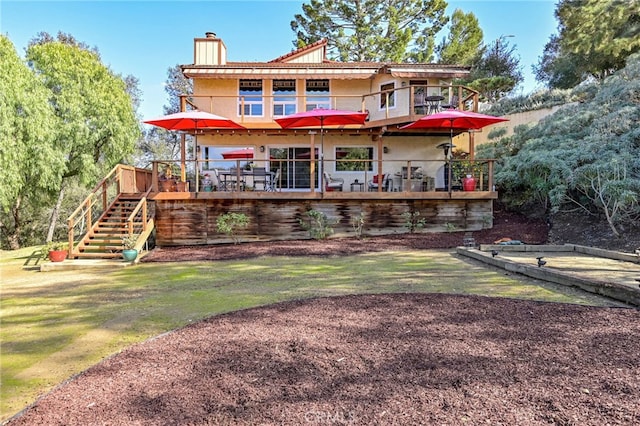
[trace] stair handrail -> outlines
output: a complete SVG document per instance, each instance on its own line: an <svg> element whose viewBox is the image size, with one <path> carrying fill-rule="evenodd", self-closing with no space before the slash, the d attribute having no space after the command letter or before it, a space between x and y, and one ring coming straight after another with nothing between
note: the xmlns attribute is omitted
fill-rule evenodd
<svg viewBox="0 0 640 426"><path fill-rule="evenodd" d="M134 248L139 250L147 239L153 225L153 218L149 216L148 201L148 197L152 188L149 188L144 194L136 206L126 220L128 236L133 236L135 229L134 230L135 219L142 209L141 217L143 218L142 223L142 229L137 238L136 243Z"/></svg>
<svg viewBox="0 0 640 426"><path fill-rule="evenodd" d="M108 194L110 188L115 187L113 198L115 199L120 192L119 182L122 168L127 166L117 164L92 190L87 196L67 219L68 235L68 257L73 259L73 255L77 253L77 248L75 242L75 225L78 218L85 222L84 226L87 232L93 228L93 207L98 204L99 200L101 201L101 212L105 212L110 202Z"/></svg>
<svg viewBox="0 0 640 426"><path fill-rule="evenodd" d="M92 190L71 215L67 218L68 236L68 258L72 258L79 252L79 248L82 238L78 238L78 244L76 244L76 236L75 229L76 223L81 222L83 227L87 233L91 232L95 224L94 219L102 216L123 191L128 189L137 192L139 187L144 190L146 195L151 191L151 171L124 164L116 164L111 170ZM95 205L100 205L100 207L94 211ZM138 176L142 171L142 175Z"/></svg>

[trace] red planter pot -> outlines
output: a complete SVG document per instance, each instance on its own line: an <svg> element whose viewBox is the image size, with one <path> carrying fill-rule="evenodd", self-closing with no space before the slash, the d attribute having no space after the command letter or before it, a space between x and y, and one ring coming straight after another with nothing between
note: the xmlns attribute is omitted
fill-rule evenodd
<svg viewBox="0 0 640 426"><path fill-rule="evenodd" d="M54 262L60 262L64 261L67 256L67 250L52 250L48 252L49 261Z"/></svg>
<svg viewBox="0 0 640 426"><path fill-rule="evenodd" d="M463 179L463 190L466 191L475 191L476 183L476 182L475 178L471 176L472 177L467 177Z"/></svg>

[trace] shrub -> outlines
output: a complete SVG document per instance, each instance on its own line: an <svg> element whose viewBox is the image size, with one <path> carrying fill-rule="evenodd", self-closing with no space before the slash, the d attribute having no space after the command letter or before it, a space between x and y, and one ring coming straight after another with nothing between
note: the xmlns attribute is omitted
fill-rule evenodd
<svg viewBox="0 0 640 426"><path fill-rule="evenodd" d="M416 211L412 212L405 212L401 215L405 220L404 226L408 229L410 233L414 233L418 229L420 229L424 227L426 223L426 218L420 218L420 212Z"/></svg>
<svg viewBox="0 0 640 426"><path fill-rule="evenodd" d="M217 231L225 234L231 237L235 245L240 243L238 233L239 228L246 228L249 223L249 217L242 213L236 213L230 212L219 216L216 221Z"/></svg>
<svg viewBox="0 0 640 426"><path fill-rule="evenodd" d="M309 232L312 239L323 240L335 232L332 227L340 221L336 219L329 219L326 214L317 210L311 209L306 212L307 219L299 219L299 223L303 229Z"/></svg>
<svg viewBox="0 0 640 426"><path fill-rule="evenodd" d="M364 212L362 212L357 216L353 216L351 219L351 224L354 230L355 234L358 239L362 239L362 234L365 222L365 216Z"/></svg>

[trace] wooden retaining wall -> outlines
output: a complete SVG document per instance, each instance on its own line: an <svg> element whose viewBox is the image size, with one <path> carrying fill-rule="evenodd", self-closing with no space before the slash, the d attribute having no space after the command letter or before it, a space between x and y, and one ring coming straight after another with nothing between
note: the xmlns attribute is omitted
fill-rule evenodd
<svg viewBox="0 0 640 426"><path fill-rule="evenodd" d="M280 200L189 199L185 200L156 200L156 245L162 246L201 245L231 242L226 235L218 232L215 225L218 216L228 212L245 213L250 219L250 225L240 233L242 241L301 239L309 238L309 233L300 226L299 220L307 218L306 212L313 209L323 212L330 218L340 220L334 227L334 237L353 236L354 230L350 220L364 212L364 235L375 235L407 232L405 212L419 212L426 221L425 227L417 232L475 231L493 226L492 200L366 200Z"/></svg>

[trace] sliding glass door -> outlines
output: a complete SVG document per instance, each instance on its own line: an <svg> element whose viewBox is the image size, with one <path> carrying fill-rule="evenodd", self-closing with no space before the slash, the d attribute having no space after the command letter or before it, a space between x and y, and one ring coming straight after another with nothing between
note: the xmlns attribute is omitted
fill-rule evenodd
<svg viewBox="0 0 640 426"><path fill-rule="evenodd" d="M310 147L286 147L284 148L270 148L269 152L270 162L270 171L274 172L280 167L280 181L282 190L310 190L311 186L310 159ZM315 182L315 188L319 188L318 159L318 149L315 147L315 172L313 178Z"/></svg>

